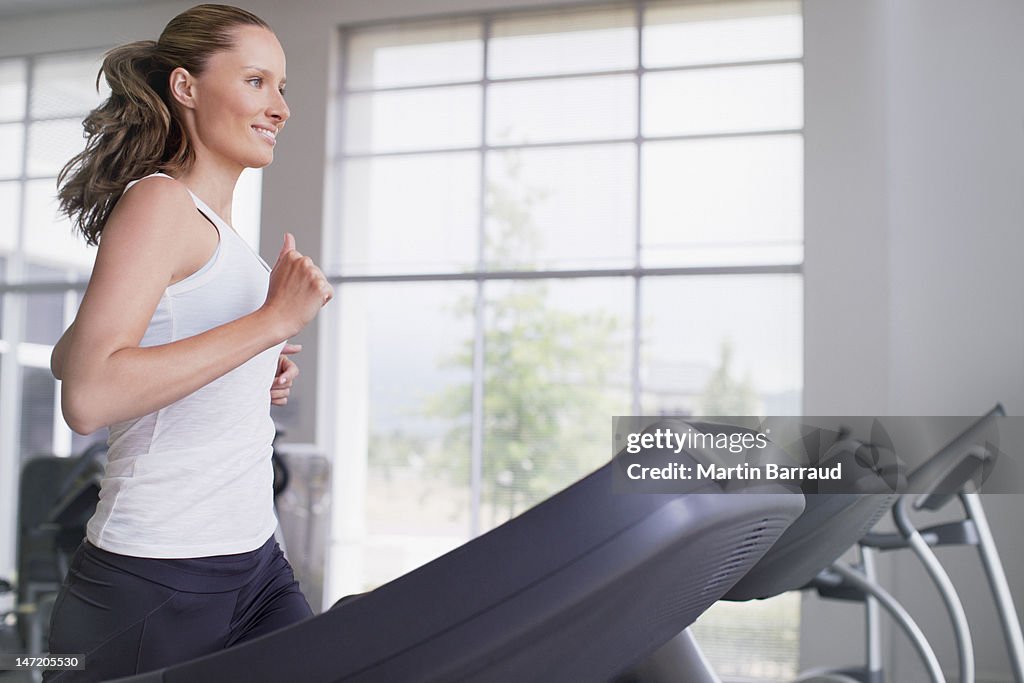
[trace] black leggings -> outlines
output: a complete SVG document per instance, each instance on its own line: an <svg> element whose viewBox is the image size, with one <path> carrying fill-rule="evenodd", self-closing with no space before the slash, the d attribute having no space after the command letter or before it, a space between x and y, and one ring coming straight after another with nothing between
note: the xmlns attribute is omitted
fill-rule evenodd
<svg viewBox="0 0 1024 683"><path fill-rule="evenodd" d="M79 683L107 680L161 668L227 648L312 616L312 612L280 548L272 537L258 550L236 555L170 560L130 557L109 553L86 542L77 550L53 609L49 653L86 655L84 671L46 672L44 682Z"/></svg>

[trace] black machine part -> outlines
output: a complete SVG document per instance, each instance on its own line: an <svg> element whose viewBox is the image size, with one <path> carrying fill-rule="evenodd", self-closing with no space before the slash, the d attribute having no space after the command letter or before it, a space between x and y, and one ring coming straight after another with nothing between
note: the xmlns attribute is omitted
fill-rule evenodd
<svg viewBox="0 0 1024 683"><path fill-rule="evenodd" d="M337 603L333 609L291 627L207 657L125 679L121 683L303 680L308 683L395 681L517 683L542 680L608 681L677 635L729 589L756 562L803 509L803 495L785 492L724 494L715 482L695 482L691 492L672 494L614 493L611 463L512 520L412 572L369 593Z"/></svg>

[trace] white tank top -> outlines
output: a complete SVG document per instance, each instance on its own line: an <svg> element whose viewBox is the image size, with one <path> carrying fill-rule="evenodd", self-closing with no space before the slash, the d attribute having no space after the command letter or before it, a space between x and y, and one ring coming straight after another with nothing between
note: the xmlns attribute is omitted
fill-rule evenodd
<svg viewBox="0 0 1024 683"><path fill-rule="evenodd" d="M277 524L273 506L271 452L275 429L270 414L270 390L282 344L265 351L197 391L156 412L110 426L108 460L102 483L98 507L87 526L87 539L95 546L118 554L155 558L180 558L242 553L259 548L275 531ZM187 338L247 315L263 305L268 290L270 268L248 244L199 198L190 192L197 208L216 226L220 239L216 252L202 269L165 289L139 346L145 347L163 344Z"/></svg>

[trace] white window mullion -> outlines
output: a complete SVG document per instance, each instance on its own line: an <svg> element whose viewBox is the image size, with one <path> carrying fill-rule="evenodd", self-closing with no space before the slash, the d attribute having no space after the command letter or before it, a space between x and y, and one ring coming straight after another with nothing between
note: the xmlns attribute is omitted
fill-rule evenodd
<svg viewBox="0 0 1024 683"><path fill-rule="evenodd" d="M486 388L484 384L485 362L485 309L486 283L482 280L477 280L474 314L474 340L472 382L472 413L470 455L470 536L475 537L481 532L480 522L483 478L484 394ZM487 203L486 189L488 181L487 164L487 151L489 67L491 20L486 16L483 20L482 40L483 44L482 57L480 149L479 156L479 208L477 270L485 270Z"/></svg>

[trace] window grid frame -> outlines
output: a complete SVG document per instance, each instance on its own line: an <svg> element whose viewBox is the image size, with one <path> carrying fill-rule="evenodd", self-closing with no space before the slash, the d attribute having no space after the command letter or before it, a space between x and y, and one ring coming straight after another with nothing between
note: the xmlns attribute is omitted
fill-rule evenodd
<svg viewBox="0 0 1024 683"><path fill-rule="evenodd" d="M651 277L717 275L796 274L803 280L804 266L803 255L798 263L737 266L644 267L642 263L643 199L643 148L647 142L778 136L804 136L804 127L778 129L655 136L643 134L643 91L645 74L789 64L804 66L804 51L802 43L799 57L793 57L651 67L644 67L643 46L647 0L552 5L536 8L464 13L347 24L340 27L338 82L332 103L335 108L335 144L327 162L333 173L333 187L338 188L324 251L332 258L343 255L339 245L347 226L338 207L346 189L345 167L348 160L467 153L479 154L480 169L477 226L478 251L475 271L399 274L348 275L342 262L338 262L339 273L328 276L330 283L339 286L370 283L475 281L476 285L470 460L470 539L480 534L483 458L483 373L485 325L484 290L487 281L534 279L571 279L629 277L633 279L633 319L630 379L632 413L640 414L643 389L641 372L643 280ZM634 210L635 217L633 266L629 268L560 269L499 271L485 269L487 155L495 151L633 144L636 162ZM488 91L492 84L551 81L572 78L593 78L628 74L636 78L636 127L634 136L578 141L493 144L487 141ZM548 12L633 8L637 41L635 68L598 71L579 71L547 75L490 78L488 74L492 25L496 19ZM345 145L347 131L346 108L349 96L394 92L424 91L455 86L478 86L481 92L480 145L371 152L348 152ZM477 79L382 87L347 87L351 36L373 29L471 20L478 22L482 47L482 77ZM803 19L803 3L798 3L801 23ZM801 225L801 244L805 241Z"/></svg>

